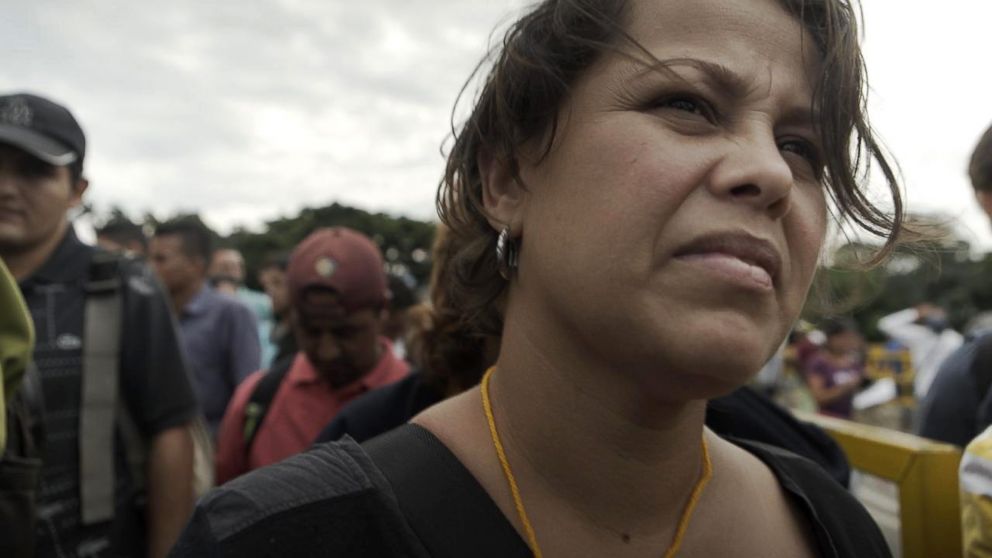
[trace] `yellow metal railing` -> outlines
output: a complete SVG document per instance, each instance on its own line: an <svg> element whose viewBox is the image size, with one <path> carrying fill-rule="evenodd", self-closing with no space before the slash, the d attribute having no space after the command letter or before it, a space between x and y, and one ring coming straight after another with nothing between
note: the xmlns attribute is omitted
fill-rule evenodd
<svg viewBox="0 0 992 558"><path fill-rule="evenodd" d="M842 447L853 469L896 483L899 493L901 546L903 558L937 558L961 556L962 548L958 475L961 452L957 447L932 441L908 434L830 417L796 411L798 418L814 423L825 429Z"/></svg>
<svg viewBox="0 0 992 558"><path fill-rule="evenodd" d="M870 344L866 347L865 356L865 371L867 376L874 380L885 378L891 378L896 382L900 403L905 404L913 404L913 387L915 375L909 350L905 348L893 349L883 344Z"/></svg>

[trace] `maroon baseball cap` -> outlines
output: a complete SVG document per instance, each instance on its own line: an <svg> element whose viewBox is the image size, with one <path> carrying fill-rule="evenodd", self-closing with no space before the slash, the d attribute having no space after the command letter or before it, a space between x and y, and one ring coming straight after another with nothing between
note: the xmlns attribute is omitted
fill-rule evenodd
<svg viewBox="0 0 992 558"><path fill-rule="evenodd" d="M295 306L303 303L305 290L316 287L330 289L337 293L339 303L348 314L359 309L380 306L388 300L389 293L383 259L377 245L366 236L349 228L336 227L319 229L304 239L291 254L287 270L287 279L292 302Z"/></svg>

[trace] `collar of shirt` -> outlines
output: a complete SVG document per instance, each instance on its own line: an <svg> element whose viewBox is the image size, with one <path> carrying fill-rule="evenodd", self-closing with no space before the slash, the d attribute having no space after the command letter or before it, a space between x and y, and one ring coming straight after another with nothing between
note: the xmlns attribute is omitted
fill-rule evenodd
<svg viewBox="0 0 992 558"><path fill-rule="evenodd" d="M215 294L205 281L195 296L187 303L182 312L183 317L190 317L199 315L208 310L210 304L210 298Z"/></svg>
<svg viewBox="0 0 992 558"><path fill-rule="evenodd" d="M375 389L393 380L398 368L402 368L403 362L397 359L393 351L391 342L386 337L380 337L379 342L382 349L380 359L373 369L357 380L345 386L331 390L338 396L345 396ZM292 385L298 386L325 383L301 350L296 356L288 378Z"/></svg>
<svg viewBox="0 0 992 558"><path fill-rule="evenodd" d="M57 247L42 266L31 275L20 283L22 289L41 284L49 284L66 283L85 280L90 259L91 247L81 242L70 224L65 235Z"/></svg>

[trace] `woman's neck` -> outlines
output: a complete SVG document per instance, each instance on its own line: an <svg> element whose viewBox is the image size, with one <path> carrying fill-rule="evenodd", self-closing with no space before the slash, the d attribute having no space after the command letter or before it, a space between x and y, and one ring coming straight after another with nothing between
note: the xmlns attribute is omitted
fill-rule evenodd
<svg viewBox="0 0 992 558"><path fill-rule="evenodd" d="M663 537L672 531L682 511L686 497L699 477L705 402L657 403L620 370L597 369L592 362L570 362L566 359L550 359L539 350L540 339L529 335L527 341L506 345L490 384L494 415L511 465L531 508L535 523L554 522L564 506L571 509L577 517L620 539L638 535Z"/></svg>
<svg viewBox="0 0 992 558"><path fill-rule="evenodd" d="M581 340L567 334L539 315L517 315L508 312L496 371L491 375L490 390L493 415L512 472L545 556L600 555L620 556L664 550L671 542L687 500L702 471L702 440L706 401L665 395L697 388L695 376L660 370L655 373L631 373L634 363L615 363L615 357L596 355ZM478 387L431 408L412 420L435 433L473 474L520 533L524 533L490 434ZM707 512L705 493L698 511ZM714 480L722 473L715 459Z"/></svg>

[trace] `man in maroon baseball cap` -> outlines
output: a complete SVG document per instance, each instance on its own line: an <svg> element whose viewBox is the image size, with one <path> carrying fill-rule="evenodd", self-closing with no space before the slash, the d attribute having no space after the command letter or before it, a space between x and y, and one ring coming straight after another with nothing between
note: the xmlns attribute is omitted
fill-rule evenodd
<svg viewBox="0 0 992 558"><path fill-rule="evenodd" d="M348 401L365 392L403 378L409 372L407 363L395 357L388 339L380 335L390 298L382 256L374 242L360 233L343 227L316 230L292 252L287 271L291 303L290 315L299 350L295 356L273 365L267 373L259 372L247 378L238 388L228 407L219 432L217 459L217 481L223 482L253 469L273 463L306 449L320 431Z"/></svg>

